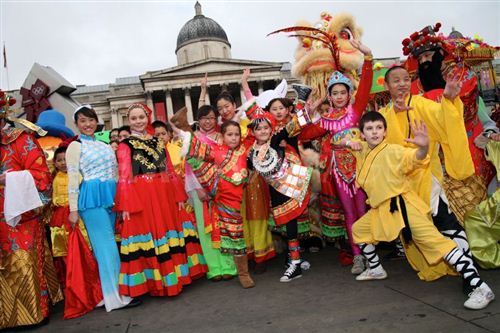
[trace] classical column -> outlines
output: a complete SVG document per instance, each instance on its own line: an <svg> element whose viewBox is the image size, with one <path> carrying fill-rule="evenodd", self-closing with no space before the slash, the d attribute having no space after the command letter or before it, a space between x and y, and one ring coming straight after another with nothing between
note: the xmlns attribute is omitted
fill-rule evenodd
<svg viewBox="0 0 500 333"><path fill-rule="evenodd" d="M111 115L111 126L112 128L116 128L120 126L118 117L118 113L119 113L117 109L113 108L112 107L110 111Z"/></svg>
<svg viewBox="0 0 500 333"><path fill-rule="evenodd" d="M171 94L171 90L167 89L168 90L165 90L166 99L165 106L166 104L167 114L167 118L170 119L173 115L174 114L172 98Z"/></svg>
<svg viewBox="0 0 500 333"><path fill-rule="evenodd" d="M156 120L156 113L154 109L153 101L152 97L152 93L151 91L147 91L146 94L146 104L148 107L152 112L152 119L153 121Z"/></svg>
<svg viewBox="0 0 500 333"><path fill-rule="evenodd" d="M193 112L190 94L189 88L185 88L184 91L185 105L187 109L187 114L188 122L191 123L193 122Z"/></svg>
<svg viewBox="0 0 500 333"><path fill-rule="evenodd" d="M259 95L263 93L264 89L263 91L263 81L260 81L259 79L258 84L258 93Z"/></svg>

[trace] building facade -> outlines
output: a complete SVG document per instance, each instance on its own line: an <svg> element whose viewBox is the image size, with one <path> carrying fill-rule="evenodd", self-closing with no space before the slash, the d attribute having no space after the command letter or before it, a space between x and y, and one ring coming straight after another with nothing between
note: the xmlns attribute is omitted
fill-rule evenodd
<svg viewBox="0 0 500 333"><path fill-rule="evenodd" d="M72 97L82 104L91 104L98 114L100 122L105 124L106 129L116 128L127 124L127 108L130 104L138 102L147 104L153 111L153 119L165 120L186 105L188 112L188 121L193 122L196 118L195 113L198 107L198 102L201 90L200 83L206 72L208 76L208 90L207 103L213 103L218 95L224 90L230 92L238 104L244 101L244 96L240 81L243 70L248 67L252 73L249 84L253 94L257 95L265 90L275 88L283 78L290 83L298 81L291 76L291 64L287 62L266 62L253 60L233 59L231 55L231 45L224 30L218 23L202 14L201 5L197 2L195 6L195 16L182 27L177 38L176 54L178 65L174 67L148 72L139 76L116 79L115 83L90 86L77 86L77 90L72 93Z"/></svg>

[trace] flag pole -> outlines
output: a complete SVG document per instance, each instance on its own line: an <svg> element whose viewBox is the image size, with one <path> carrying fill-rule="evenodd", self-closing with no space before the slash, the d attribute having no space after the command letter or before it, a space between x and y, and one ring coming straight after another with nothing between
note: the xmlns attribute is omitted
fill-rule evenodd
<svg viewBox="0 0 500 333"><path fill-rule="evenodd" d="M10 89L9 75L8 71L7 58L6 53L5 40L3 43L3 66L5 69L7 85L7 91L11 90Z"/></svg>

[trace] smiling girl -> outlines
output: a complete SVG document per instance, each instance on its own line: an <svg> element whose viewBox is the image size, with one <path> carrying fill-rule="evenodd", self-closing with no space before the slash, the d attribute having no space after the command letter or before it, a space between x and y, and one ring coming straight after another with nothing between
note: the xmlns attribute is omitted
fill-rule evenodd
<svg viewBox="0 0 500 333"><path fill-rule="evenodd" d="M119 182L117 191L116 208L123 216L123 223L121 249L120 290L124 295L136 296L148 293L154 296L174 296L180 293L184 285L190 284L192 280L204 274L206 270L195 228L183 208L183 202L187 199L183 185L175 172L162 140L152 136L149 131L151 110L145 104L132 104L128 110L128 118L131 129L131 136L120 143L117 154L119 167Z"/></svg>
<svg viewBox="0 0 500 333"><path fill-rule="evenodd" d="M351 45L362 52L365 56L360 84L356 94L356 100L352 103L354 87L350 79L337 71L332 74L328 82L328 99L332 106L326 113L322 114L319 124L314 124L302 131L300 138L304 141L327 135L327 139L323 140L321 161L326 170L322 179L322 196L331 198L322 202L322 209L327 211L332 208L328 203L335 200L334 195L336 193L341 202L344 213L347 234L354 257L352 270L352 274L360 274L364 269L364 264L360 249L352 240L352 227L355 221L366 213L366 194L355 185L355 159L351 152L340 143L343 139L350 140L359 138L359 130L356 126L366 108L373 76L371 50L357 40L350 40ZM327 219L324 230L332 232L326 236L332 239L338 238L341 234L336 222ZM318 105L323 101L317 101Z"/></svg>

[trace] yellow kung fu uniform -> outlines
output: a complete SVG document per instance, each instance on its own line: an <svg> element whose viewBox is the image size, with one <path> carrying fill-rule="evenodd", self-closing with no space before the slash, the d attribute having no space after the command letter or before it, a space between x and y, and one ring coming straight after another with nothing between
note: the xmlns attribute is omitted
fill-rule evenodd
<svg viewBox="0 0 500 333"><path fill-rule="evenodd" d="M440 104L416 94L406 98L406 102L412 109L406 112L395 112L392 103L379 110L387 122L387 129L386 142L411 147L415 147L411 144L407 143L403 139L414 136L410 131L409 121L413 123L415 119L424 121L428 129L430 142L429 147L430 163L429 167L416 169L410 176L413 188L417 190L420 197L429 205L431 194L432 174L441 184L443 180L443 172L438 154L440 145L443 151L446 172L450 177L461 180L474 174L474 167L468 146L468 140L463 118L463 104L458 96L453 102L443 97Z"/></svg>
<svg viewBox="0 0 500 333"><path fill-rule="evenodd" d="M432 179L433 175L442 185L443 173L439 157L439 146L444 154L444 163L447 174L452 178L462 180L474 174L474 167L468 146L468 140L463 119L463 105L459 97L451 101L442 97L441 104L417 95L410 95L405 99L405 104L411 107L411 111L395 112L392 103L378 111L386 118L387 128L386 142L407 147L415 147L403 140L413 136L410 130L410 122L417 120L423 120L427 126L430 140L429 146L430 164L424 168L419 168L409 174L411 186L424 201L427 205L431 206ZM435 265L430 265L415 246L410 244L404 248L408 259L415 270L419 271L419 277L424 280L431 281L446 275L458 275L455 271L444 262L440 262Z"/></svg>
<svg viewBox="0 0 500 333"><path fill-rule="evenodd" d="M412 172L429 164L429 157L421 161L417 160L415 155L417 150L412 148L406 148L399 145L389 144L384 141L372 150L365 142L361 143L364 148L360 151L352 151L356 158L356 183L364 189L368 197L367 203L372 207L365 215L355 222L353 229L353 236L355 243L376 243L380 241L391 241L397 238L401 231L405 227L400 200L396 200L398 209L391 213L391 199L401 196L404 200L405 205L412 236L412 243L417 247L429 264L434 264L441 261L446 254L456 247L455 243L441 235L434 225L429 214L429 207L412 189L407 175Z"/></svg>

